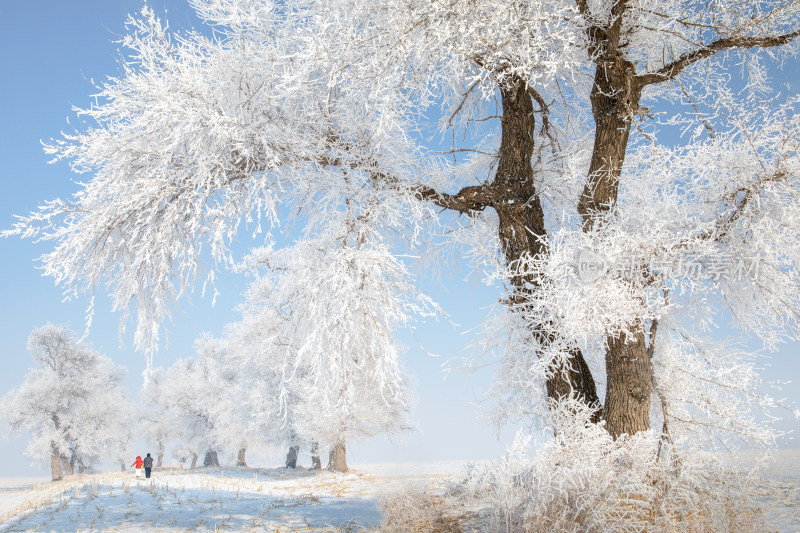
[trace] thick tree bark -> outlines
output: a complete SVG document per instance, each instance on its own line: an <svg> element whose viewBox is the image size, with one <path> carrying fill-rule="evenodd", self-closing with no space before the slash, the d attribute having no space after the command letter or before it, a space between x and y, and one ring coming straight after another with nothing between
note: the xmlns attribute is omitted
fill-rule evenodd
<svg viewBox="0 0 800 533"><path fill-rule="evenodd" d="M327 470L334 472L339 472L343 473L348 471L346 460L346 447L344 443L338 443L332 447L329 454L329 462L327 468Z"/></svg>
<svg viewBox="0 0 800 533"><path fill-rule="evenodd" d="M63 454L60 455L61 468L64 475L69 476L73 475L74 471L71 464L69 459Z"/></svg>
<svg viewBox="0 0 800 533"><path fill-rule="evenodd" d="M632 117L639 109L639 102L641 95L641 87L636 83L634 65L619 58L615 61L598 65L590 98L596 126L594 145L587 180L578 205L578 211L582 218L582 223L584 231L590 231L603 216L616 205L620 177L629 139Z"/></svg>
<svg viewBox="0 0 800 533"><path fill-rule="evenodd" d="M285 464L287 468L296 468L299 450L299 446L293 445L288 450L286 459Z"/></svg>
<svg viewBox="0 0 800 533"><path fill-rule="evenodd" d="M620 49L624 18L627 7L627 0L616 0L612 7L612 24L605 28L591 28L589 36L597 56L597 66L590 98L595 125L595 140L586 183L577 207L582 220L582 230L589 232L601 227L605 218L616 206L620 180L633 119L640 110L639 104L643 86L637 78L634 64L625 59ZM613 437L649 429L650 396L652 391L652 366L641 324L631 324L631 335L622 334L606 338L606 367L607 389L603 412L607 429Z"/></svg>
<svg viewBox="0 0 800 533"><path fill-rule="evenodd" d="M319 455L319 446L316 441L312 443L311 452L312 463L311 470L321 470L321 459Z"/></svg>
<svg viewBox="0 0 800 533"><path fill-rule="evenodd" d="M191 465L190 469L195 469L197 464L198 456L197 454L193 454Z"/></svg>
<svg viewBox="0 0 800 533"><path fill-rule="evenodd" d="M515 311L524 312L525 303L534 297L537 289L536 280L529 276L512 274L525 257L540 257L548 254L543 211L539 194L534 184L532 161L535 149L535 136L534 99L545 116L547 111L543 100L525 81L512 76L506 78L500 89L502 104L501 131L501 144L498 154L498 167L492 182L463 188L455 195L440 192L428 187L416 187L416 194L420 199L429 201L445 209L468 213L491 207L497 212L499 219L499 236L506 264L512 272L510 281L514 289L509 302ZM593 377L580 349L572 347L566 365L554 369L546 385L548 397L557 401L573 394L595 410L593 420L598 421L603 416ZM532 326L531 334L544 349L555 340L546 332L552 329L550 323Z"/></svg>
<svg viewBox="0 0 800 533"><path fill-rule="evenodd" d="M51 481L58 481L63 479L63 475L61 467L61 460L60 462L61 455L57 446L55 442L51 440Z"/></svg>
<svg viewBox="0 0 800 533"><path fill-rule="evenodd" d="M502 133L497 172L491 187L493 192L493 205L499 217L499 236L505 259L512 271L526 255L534 257L547 255L546 234L543 208L533 180L532 159L535 147L535 123L533 102L525 82L519 81L513 87L501 89L503 113L501 121ZM560 400L573 394L595 409L595 421L600 419L601 408L594 380L581 352L577 347L570 350L569 363L563 367L556 368L546 383L548 398ZM524 303L529 295L536 291L536 280L524 275L512 275L511 282L515 290L512 304L524 309ZM531 332L541 346L545 347L553 341L543 326Z"/></svg>
<svg viewBox="0 0 800 533"><path fill-rule="evenodd" d="M615 439L623 434L631 435L650 428L650 406L653 389L653 368L649 350L646 345L644 331L640 327L634 335L621 334L607 339L606 366L608 384L605 401L605 417L608 431Z"/></svg>
<svg viewBox="0 0 800 533"><path fill-rule="evenodd" d="M219 467L220 465L217 452L214 450L209 450L205 455L203 465L206 467L212 466Z"/></svg>
<svg viewBox="0 0 800 533"><path fill-rule="evenodd" d="M238 458L237 456L236 466L247 467L246 460L246 448L240 448L238 452Z"/></svg>

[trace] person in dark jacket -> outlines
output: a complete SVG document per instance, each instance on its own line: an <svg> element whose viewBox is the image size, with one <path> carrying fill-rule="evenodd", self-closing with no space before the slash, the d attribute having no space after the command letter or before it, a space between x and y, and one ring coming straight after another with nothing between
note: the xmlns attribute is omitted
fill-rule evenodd
<svg viewBox="0 0 800 533"><path fill-rule="evenodd" d="M153 463L153 457L152 459L150 452L149 454L148 452L146 457L143 461L143 465L145 470L145 477L149 479L151 475L151 471Z"/></svg>

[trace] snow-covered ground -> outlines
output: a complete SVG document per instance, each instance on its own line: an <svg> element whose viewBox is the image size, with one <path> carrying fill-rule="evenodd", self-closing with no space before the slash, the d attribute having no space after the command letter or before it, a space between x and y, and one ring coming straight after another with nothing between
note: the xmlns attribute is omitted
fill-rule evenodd
<svg viewBox="0 0 800 533"><path fill-rule="evenodd" d="M766 521L771 531L796 533L800 532L800 449L785 449L775 451L771 460L766 460L762 468L763 480L753 490L761 503L765 513ZM737 456L736 466L743 468L749 468L757 461L763 460L756 453L740 452Z"/></svg>
<svg viewBox="0 0 800 533"><path fill-rule="evenodd" d="M46 531L110 530L117 531L265 531L355 531L378 525L382 519L378 501L381 496L413 486L435 491L464 475L464 464L459 462L358 465L346 474L308 471L304 469L220 468L189 470L170 469L156 470L151 480L137 479L129 472L80 475L58 483L30 479L4 480L0 486L0 532L41 530ZM764 503L771 531L800 532L800 450L777 451L775 462L767 467L765 481L753 489ZM745 456L741 463L746 464L750 459Z"/></svg>
<svg viewBox="0 0 800 533"><path fill-rule="evenodd" d="M435 490L464 473L463 463L409 463L405 464L356 466L347 474L280 468L271 469L219 468L188 470L171 469L155 470L151 480L137 479L129 472L82 475L56 483L44 481L18 480L16 487L7 481L0 490L0 531L70 531L112 528L116 531L214 531L222 529L230 531L266 530L271 531L349 531L378 525L382 519L378 501L381 495L400 490L410 485L423 486Z"/></svg>

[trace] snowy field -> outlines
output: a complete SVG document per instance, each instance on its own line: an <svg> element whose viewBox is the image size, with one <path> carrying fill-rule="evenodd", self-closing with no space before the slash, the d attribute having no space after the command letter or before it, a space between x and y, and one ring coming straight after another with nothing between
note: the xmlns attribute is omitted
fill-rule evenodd
<svg viewBox="0 0 800 533"><path fill-rule="evenodd" d="M110 530L117 531L281 531L357 531L380 524L381 516L378 500L381 496L410 486L423 486L434 491L464 474L463 463L410 463L406 464L354 466L347 475L300 469L215 468L191 470L166 469L154 471L152 480L136 479L130 471L77 476L58 483L27 480L6 480L0 491L0 532L41 530L46 531Z"/></svg>
<svg viewBox="0 0 800 533"><path fill-rule="evenodd" d="M776 450L772 461L765 464L763 468L764 479L761 484L753 489L762 503L765 512L766 520L770 527L770 531L800 533L800 449ZM754 454L743 453L738 456L738 466L745 468L751 466L757 459Z"/></svg>
<svg viewBox="0 0 800 533"><path fill-rule="evenodd" d="M170 469L156 470L151 480L137 479L129 472L81 475L56 484L41 480L4 480L0 488L0 532L25 531L77 531L98 530L121 531L204 531L349 532L377 526L381 520L379 497L413 486L440 492L449 481L459 479L464 473L463 462L357 465L348 475L297 469L219 468L188 470ZM800 450L777 452L776 461L766 468L767 479L754 489L764 505L771 532L800 532ZM747 464L751 458L744 456L741 464Z"/></svg>

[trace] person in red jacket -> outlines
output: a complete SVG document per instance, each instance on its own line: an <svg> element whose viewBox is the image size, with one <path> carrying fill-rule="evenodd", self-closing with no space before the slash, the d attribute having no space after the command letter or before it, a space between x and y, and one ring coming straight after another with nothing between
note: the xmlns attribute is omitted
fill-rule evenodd
<svg viewBox="0 0 800 533"><path fill-rule="evenodd" d="M137 456L136 460L132 464L131 466L135 466L136 470L136 477L141 477L142 470L141 470L144 463L141 457L142 456Z"/></svg>

